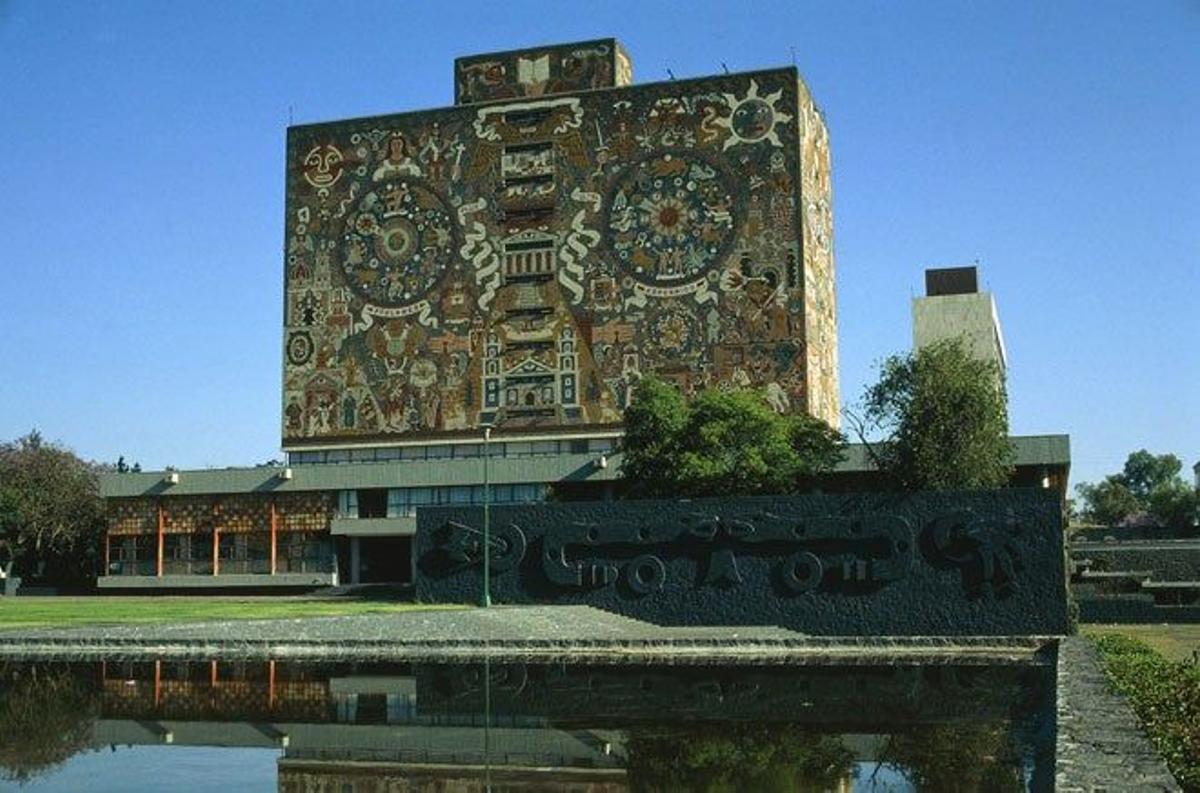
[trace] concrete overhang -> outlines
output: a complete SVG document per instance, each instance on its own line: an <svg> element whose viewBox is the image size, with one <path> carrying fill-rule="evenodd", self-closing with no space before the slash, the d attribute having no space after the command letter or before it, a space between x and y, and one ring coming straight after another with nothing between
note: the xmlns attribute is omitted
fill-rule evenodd
<svg viewBox="0 0 1200 793"><path fill-rule="evenodd" d="M358 518L336 517L331 522L331 534L338 535L364 537L400 536L414 536L416 531L416 516L405 516L390 518Z"/></svg>

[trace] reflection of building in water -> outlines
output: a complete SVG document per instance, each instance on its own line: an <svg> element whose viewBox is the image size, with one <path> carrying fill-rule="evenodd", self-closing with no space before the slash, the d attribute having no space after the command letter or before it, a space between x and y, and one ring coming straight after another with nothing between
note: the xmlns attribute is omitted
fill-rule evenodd
<svg viewBox="0 0 1200 793"><path fill-rule="evenodd" d="M89 732L95 746L156 745L260 748L278 752L278 788L293 793L392 791L398 789L479 790L486 782L510 790L622 791L630 788L675 789L695 770L691 749L704 746L729 759L718 771L736 785L763 771L745 762L747 748L774 740L780 778L804 779L811 770L802 758L823 757L820 789L846 790L855 767L891 756L901 742L910 753L928 739L938 752L954 754L944 740L966 734L986 738L986 753L974 759L980 767L997 766L993 773L1034 780L1033 790L1053 774L1054 664L1033 656L996 665L744 667L555 666L526 664L455 665L355 663L298 664L263 661L117 661L72 667L99 699L99 719Z"/></svg>

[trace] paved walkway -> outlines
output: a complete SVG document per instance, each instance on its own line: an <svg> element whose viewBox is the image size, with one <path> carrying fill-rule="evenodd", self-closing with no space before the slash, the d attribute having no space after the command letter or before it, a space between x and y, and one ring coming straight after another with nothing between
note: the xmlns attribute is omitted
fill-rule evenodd
<svg viewBox="0 0 1200 793"><path fill-rule="evenodd" d="M1109 687L1094 644L1081 637L1069 637L1060 642L1057 689L1056 790L1065 793L1126 790L1149 791L1179 791L1180 787L1142 730L1128 702Z"/></svg>
<svg viewBox="0 0 1200 793"><path fill-rule="evenodd" d="M900 659L915 662L1026 662L1046 643L1045 639L1018 637L889 638L811 637L771 626L735 627L659 626L585 606L500 606L487 609L435 610L372 615L52 629L25 629L0 632L0 656L90 658L153 654L160 657L254 657L299 658L363 657L448 661L488 657L526 660L661 663L768 663L837 662L867 664Z"/></svg>

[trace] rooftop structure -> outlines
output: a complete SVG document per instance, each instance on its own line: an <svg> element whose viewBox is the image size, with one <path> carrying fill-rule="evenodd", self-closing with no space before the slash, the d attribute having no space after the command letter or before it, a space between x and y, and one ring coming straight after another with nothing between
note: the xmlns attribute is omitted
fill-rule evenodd
<svg viewBox="0 0 1200 793"><path fill-rule="evenodd" d="M925 270L926 296L914 298L912 304L914 349L919 350L937 342L954 339L961 339L967 351L978 359L996 363L1003 382L1007 369L1007 356L994 299L990 293L979 290L977 268L973 266Z"/></svg>

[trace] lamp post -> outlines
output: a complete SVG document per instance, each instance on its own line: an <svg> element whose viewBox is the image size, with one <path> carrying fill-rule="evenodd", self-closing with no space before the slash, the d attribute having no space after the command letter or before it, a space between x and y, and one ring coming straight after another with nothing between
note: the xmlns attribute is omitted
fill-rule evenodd
<svg viewBox="0 0 1200 793"><path fill-rule="evenodd" d="M483 582L480 605L485 608L490 607L491 603L490 590L490 493L489 470L491 425L484 425L483 446Z"/></svg>

